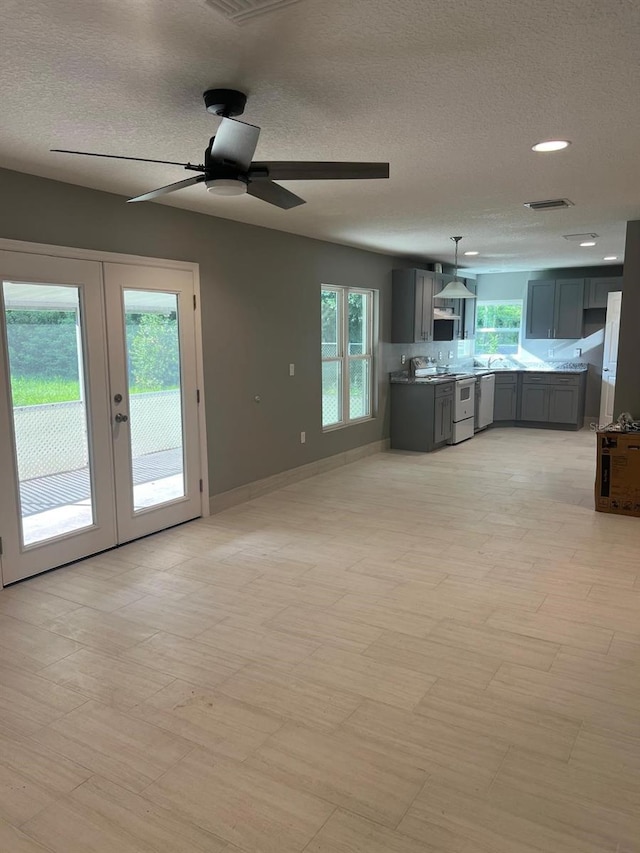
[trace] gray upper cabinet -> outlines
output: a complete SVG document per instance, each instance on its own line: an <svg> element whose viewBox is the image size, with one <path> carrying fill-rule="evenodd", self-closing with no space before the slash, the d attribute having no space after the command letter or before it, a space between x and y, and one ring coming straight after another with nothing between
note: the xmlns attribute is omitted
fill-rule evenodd
<svg viewBox="0 0 640 853"><path fill-rule="evenodd" d="M609 293L622 290L622 277L595 277L585 279L585 293L584 306L586 309L607 307L607 298Z"/></svg>
<svg viewBox="0 0 640 853"><path fill-rule="evenodd" d="M580 339L583 333L584 279L559 279L529 281L526 317L526 337L530 339Z"/></svg>
<svg viewBox="0 0 640 853"><path fill-rule="evenodd" d="M528 285L528 293L526 313L526 338L536 339L552 337L555 305L555 280L541 280L537 281L530 281Z"/></svg>
<svg viewBox="0 0 640 853"><path fill-rule="evenodd" d="M410 269L408 270L394 270L392 276L392 322L391 343L399 343L428 342L433 341L433 302L434 274L428 271Z"/></svg>
<svg viewBox="0 0 640 853"><path fill-rule="evenodd" d="M582 337L584 322L583 313L584 291L584 279L568 279L564 280L556 280L555 287L554 324L552 337L558 339L577 339Z"/></svg>
<svg viewBox="0 0 640 853"><path fill-rule="evenodd" d="M463 312L464 316L463 323L463 339L471 339L475 338L476 328L476 299L459 300L463 303ZM466 286L472 293L477 294L477 284L471 281L467 281Z"/></svg>

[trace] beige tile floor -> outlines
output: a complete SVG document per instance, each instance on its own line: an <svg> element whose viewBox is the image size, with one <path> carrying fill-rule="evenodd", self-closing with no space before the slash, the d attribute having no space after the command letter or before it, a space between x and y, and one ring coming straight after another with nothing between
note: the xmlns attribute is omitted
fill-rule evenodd
<svg viewBox="0 0 640 853"><path fill-rule="evenodd" d="M0 849L15 853L488 853L636 853L640 850L640 520L593 513L594 434L495 429L463 445L428 455L387 452L289 486L251 502L12 587L0 592Z"/></svg>

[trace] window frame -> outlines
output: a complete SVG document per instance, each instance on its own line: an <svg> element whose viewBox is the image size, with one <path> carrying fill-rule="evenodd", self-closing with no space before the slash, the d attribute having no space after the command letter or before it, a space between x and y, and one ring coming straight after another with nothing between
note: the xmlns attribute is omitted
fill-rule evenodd
<svg viewBox="0 0 640 853"><path fill-rule="evenodd" d="M334 362L340 363L341 387L341 420L327 425L322 424L322 431L327 432L366 422L375 419L377 408L377 381L376 383L378 316L378 291L368 288L323 284L321 288L321 294L328 291L337 293L338 328L340 340L336 342L337 355L326 357L322 355L322 339L321 343L321 388L323 398L322 367L325 363ZM349 347L349 320L348 301L350 293L360 293L368 297L368 315L366 319L366 352L359 355L350 355L348 351ZM369 365L369 413L361 417L350 418L350 364L356 361L367 361Z"/></svg>
<svg viewBox="0 0 640 853"><path fill-rule="evenodd" d="M491 333L508 332L517 332L518 335L517 342L518 353L522 345L522 331L525 309L525 300L521 298L489 299L477 298L475 307L476 313L475 336L476 342L480 333L487 332ZM507 327L483 328L479 326L478 309L482 305L493 306L503 305L512 306L516 305L520 307L520 323L518 327ZM478 349L477 342L475 347L475 353L480 356L488 354Z"/></svg>

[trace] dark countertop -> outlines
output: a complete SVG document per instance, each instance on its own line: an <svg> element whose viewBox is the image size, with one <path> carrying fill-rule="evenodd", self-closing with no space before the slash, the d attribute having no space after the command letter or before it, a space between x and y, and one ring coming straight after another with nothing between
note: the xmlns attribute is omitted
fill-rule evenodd
<svg viewBox="0 0 640 853"><path fill-rule="evenodd" d="M389 374L391 384L440 384L454 381L458 379L468 378L490 374L503 373L528 373L582 374L588 372L588 364L579 362L568 362L558 364L545 364L534 366L511 367L507 368L497 367L488 368L476 367L467 369L461 368L450 373L438 374L417 379L409 376L408 371L397 371Z"/></svg>

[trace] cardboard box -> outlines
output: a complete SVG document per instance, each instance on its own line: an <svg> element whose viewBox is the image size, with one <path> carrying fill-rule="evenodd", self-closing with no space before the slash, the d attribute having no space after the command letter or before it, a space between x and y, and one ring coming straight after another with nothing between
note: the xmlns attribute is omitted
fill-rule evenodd
<svg viewBox="0 0 640 853"><path fill-rule="evenodd" d="M597 431L597 469L595 489L595 507L596 511L640 517L640 433L628 433L609 431Z"/></svg>

